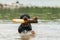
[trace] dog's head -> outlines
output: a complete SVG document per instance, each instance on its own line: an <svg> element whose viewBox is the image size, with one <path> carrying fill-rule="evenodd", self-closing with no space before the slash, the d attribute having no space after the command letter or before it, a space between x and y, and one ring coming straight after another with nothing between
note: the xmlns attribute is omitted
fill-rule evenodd
<svg viewBox="0 0 60 40"><path fill-rule="evenodd" d="M21 19L23 19L27 21L28 19L29 18L25 16Z"/></svg>

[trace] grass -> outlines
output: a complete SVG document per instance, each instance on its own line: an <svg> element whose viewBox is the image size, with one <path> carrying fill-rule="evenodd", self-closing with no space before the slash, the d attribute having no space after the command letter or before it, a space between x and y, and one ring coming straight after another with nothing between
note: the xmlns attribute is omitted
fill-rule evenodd
<svg viewBox="0 0 60 40"><path fill-rule="evenodd" d="M17 8L13 9L8 9L10 8L6 9L8 8L4 9L0 8L0 19L5 19L10 20L14 18L19 18L20 15L24 13L26 13L30 15L31 17L36 16L38 16L39 19L49 20L60 19L60 8L56 8L44 7L41 8L37 7L33 8L32 6L31 8L27 7L23 8L25 7L22 7L18 9Z"/></svg>

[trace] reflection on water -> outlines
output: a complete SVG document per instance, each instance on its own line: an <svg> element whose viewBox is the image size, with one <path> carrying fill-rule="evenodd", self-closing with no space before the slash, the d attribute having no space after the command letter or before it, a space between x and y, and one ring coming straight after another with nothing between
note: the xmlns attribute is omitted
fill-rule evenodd
<svg viewBox="0 0 60 40"><path fill-rule="evenodd" d="M31 38L30 40L38 40L36 39L41 40L60 40L60 22L54 22L50 21L52 22L40 22L37 24L32 24L32 27L35 32L36 33L35 38ZM20 24L13 24L9 23L11 24L0 24L0 40L21 40L21 36L18 32L17 30ZM25 40L25 39L24 38L24 40ZM26 40L27 40L27 39L26 38Z"/></svg>
<svg viewBox="0 0 60 40"><path fill-rule="evenodd" d="M31 37L27 34L23 34L22 36L21 34L21 40L29 40L30 38Z"/></svg>

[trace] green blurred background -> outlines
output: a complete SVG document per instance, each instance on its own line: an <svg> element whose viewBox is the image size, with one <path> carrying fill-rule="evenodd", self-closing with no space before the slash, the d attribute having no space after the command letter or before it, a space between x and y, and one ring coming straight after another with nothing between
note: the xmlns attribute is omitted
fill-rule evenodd
<svg viewBox="0 0 60 40"><path fill-rule="evenodd" d="M8 8L4 8L6 9L0 8L0 19L6 20L10 20L15 18L19 18L20 15L26 13L30 15L31 17L36 16L40 19L49 20L60 19L60 8L48 7L29 7L31 8L27 7L22 7L13 9Z"/></svg>

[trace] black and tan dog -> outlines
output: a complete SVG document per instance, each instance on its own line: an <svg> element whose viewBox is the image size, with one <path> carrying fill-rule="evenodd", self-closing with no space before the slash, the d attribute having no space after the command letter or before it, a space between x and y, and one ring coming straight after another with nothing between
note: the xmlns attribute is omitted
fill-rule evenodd
<svg viewBox="0 0 60 40"><path fill-rule="evenodd" d="M35 17L31 19L30 16L28 14L24 14L20 16L20 19L18 19L17 21L15 19L13 20L14 22L20 22L21 23L21 25L18 27L18 32L21 33L26 31L28 32L28 31L31 31L32 34L35 34L35 32L34 31L32 31L32 26L31 26L31 23L38 23L38 21L37 21L37 17ZM20 19L23 19L22 24ZM20 20L20 21L19 20ZM24 21L24 22L23 22Z"/></svg>

